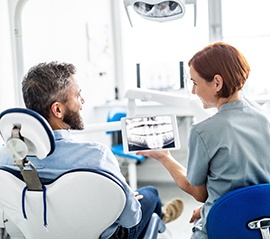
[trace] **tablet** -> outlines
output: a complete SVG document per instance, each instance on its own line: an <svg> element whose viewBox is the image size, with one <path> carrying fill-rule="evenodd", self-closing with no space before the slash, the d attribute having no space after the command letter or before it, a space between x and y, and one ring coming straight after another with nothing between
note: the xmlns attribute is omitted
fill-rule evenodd
<svg viewBox="0 0 270 239"><path fill-rule="evenodd" d="M153 150L172 150L180 148L180 143L177 123L175 115L142 115L144 116L126 117L121 119L122 139L123 143L124 153L133 153L138 151Z"/></svg>

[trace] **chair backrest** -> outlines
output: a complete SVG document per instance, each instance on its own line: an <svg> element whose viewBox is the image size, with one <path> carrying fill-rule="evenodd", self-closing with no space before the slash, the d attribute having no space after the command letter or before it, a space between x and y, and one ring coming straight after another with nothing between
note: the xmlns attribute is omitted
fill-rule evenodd
<svg viewBox="0 0 270 239"><path fill-rule="evenodd" d="M113 108L109 110L107 118L107 122L111 122L120 121L121 119L122 118L127 116L126 110L120 107L113 107ZM113 135L112 136L112 145L117 145L122 144L122 134L121 130L114 130L112 131L108 131L105 133Z"/></svg>
<svg viewBox="0 0 270 239"><path fill-rule="evenodd" d="M26 239L63 239L86 238L97 239L103 231L111 225L120 215L124 207L126 198L122 188L119 184L107 175L98 173L93 171L74 171L66 173L50 184L46 185L43 191L24 191L25 183L11 173L4 170L0 170L0 207L4 213L21 231Z"/></svg>
<svg viewBox="0 0 270 239"><path fill-rule="evenodd" d="M127 113L126 114L126 110L121 107L114 107L109 110L107 118L107 122L111 122L120 121L122 117L126 117Z"/></svg>
<svg viewBox="0 0 270 239"><path fill-rule="evenodd" d="M270 238L269 234L270 218L270 184L260 184L237 189L224 195L217 200L211 208L207 217L206 226L208 237L210 239L259 239L264 238L262 239Z"/></svg>
<svg viewBox="0 0 270 239"><path fill-rule="evenodd" d="M47 121L40 115L32 110L21 108L13 108L2 112L0 115L0 134L7 145L8 150L19 170L15 171L5 167L0 167L0 207L3 211L4 217L11 221L27 239L60 239L89 238L94 239L98 238L103 231L113 224L122 212L125 205L126 197L121 185L116 179L105 173L87 170L81 170L71 171L64 174L49 184L41 181L33 165L26 158L26 156L36 156L41 160L54 151L54 138L52 130Z"/></svg>

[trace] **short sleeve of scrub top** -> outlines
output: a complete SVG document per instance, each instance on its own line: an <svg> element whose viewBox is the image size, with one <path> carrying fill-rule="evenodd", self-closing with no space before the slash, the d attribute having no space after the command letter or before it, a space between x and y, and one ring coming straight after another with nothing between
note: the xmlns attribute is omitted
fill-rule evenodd
<svg viewBox="0 0 270 239"><path fill-rule="evenodd" d="M189 140L188 145L189 143L189 149L193 149L189 151L188 163L187 172L187 179L191 184L195 186L199 186L205 184L206 182L208 172L209 168L208 166L210 159L207 149L207 147L204 142L202 138L196 130L196 126L192 126L190 131ZM212 146L207 146L210 147Z"/></svg>

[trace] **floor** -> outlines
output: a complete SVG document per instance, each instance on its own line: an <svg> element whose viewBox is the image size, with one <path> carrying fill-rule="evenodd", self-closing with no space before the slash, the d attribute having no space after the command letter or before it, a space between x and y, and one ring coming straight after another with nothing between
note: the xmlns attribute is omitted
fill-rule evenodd
<svg viewBox="0 0 270 239"><path fill-rule="evenodd" d="M177 197L182 199L184 203L184 210L182 214L179 218L174 221L169 223L166 225L169 230L172 237L172 239L189 239L191 235L192 229L192 225L189 221L192 214L193 209L200 206L201 204L193 199L191 196L179 189L177 185L173 183L158 183L158 184L151 182L147 182L149 183L143 182L145 183L139 183L138 186L142 186L151 184L152 185L158 188L160 196L162 203L165 203L170 200Z"/></svg>

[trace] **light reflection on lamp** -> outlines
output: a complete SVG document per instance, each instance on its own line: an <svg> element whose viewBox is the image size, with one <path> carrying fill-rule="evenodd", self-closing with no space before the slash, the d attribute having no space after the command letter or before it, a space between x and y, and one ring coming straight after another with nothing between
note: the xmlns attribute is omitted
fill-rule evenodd
<svg viewBox="0 0 270 239"><path fill-rule="evenodd" d="M175 0L171 1L153 0L124 0L124 4L127 15L131 25L132 27L132 24L130 16L128 10L128 6L132 6L135 12L144 18L149 20L161 22L169 21L181 18L184 16L185 12L185 4L193 4L194 6L194 26L196 26L196 0Z"/></svg>

